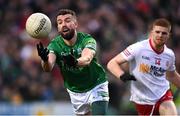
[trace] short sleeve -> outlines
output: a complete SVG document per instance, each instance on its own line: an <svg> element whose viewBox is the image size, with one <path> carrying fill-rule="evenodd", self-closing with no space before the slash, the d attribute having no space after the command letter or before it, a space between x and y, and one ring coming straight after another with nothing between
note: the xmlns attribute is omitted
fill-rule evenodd
<svg viewBox="0 0 180 116"><path fill-rule="evenodd" d="M173 51L172 53L172 60L169 61L171 61L170 65L168 69L168 71L174 71L176 69L175 62L175 56Z"/></svg>
<svg viewBox="0 0 180 116"><path fill-rule="evenodd" d="M53 53L57 55L56 52L56 47L57 49L55 42L53 41L51 41L48 46L47 49L51 52L49 53Z"/></svg>
<svg viewBox="0 0 180 116"><path fill-rule="evenodd" d="M84 48L88 48L93 50L96 51L97 47L97 45L95 39L90 36L91 37L86 38L86 40L84 42Z"/></svg>
<svg viewBox="0 0 180 116"><path fill-rule="evenodd" d="M134 43L136 44L133 44L129 46L119 54L122 54L124 58L128 61L130 61L135 58L135 54L136 55L138 51L137 46L138 48L138 43Z"/></svg>

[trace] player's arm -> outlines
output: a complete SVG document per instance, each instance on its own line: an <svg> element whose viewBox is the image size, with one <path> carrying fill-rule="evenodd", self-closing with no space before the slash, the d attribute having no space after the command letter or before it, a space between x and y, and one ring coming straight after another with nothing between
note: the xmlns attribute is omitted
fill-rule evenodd
<svg viewBox="0 0 180 116"><path fill-rule="evenodd" d="M122 70L121 64L125 63L126 62L127 62L125 58L123 57L121 53L117 55L108 62L107 67L107 68L115 77L120 78L120 75L121 77L124 73L123 68Z"/></svg>
<svg viewBox="0 0 180 116"><path fill-rule="evenodd" d="M40 41L37 45L38 56L39 55L41 59L41 61L42 67L44 71L48 71L47 72L52 70L54 66L56 59L56 55L53 53L49 53L49 50L43 46L43 45Z"/></svg>
<svg viewBox="0 0 180 116"><path fill-rule="evenodd" d="M93 58L95 54L95 51L89 48L85 48L82 50L81 57L77 59L78 63L77 65L80 66L84 66L89 65Z"/></svg>
<svg viewBox="0 0 180 116"><path fill-rule="evenodd" d="M48 61L43 61L42 59L41 64L44 71L49 72L53 69L55 63L56 57L56 55L55 54L50 52L48 55Z"/></svg>
<svg viewBox="0 0 180 116"><path fill-rule="evenodd" d="M167 71L166 74L167 75L167 79L177 87L180 88L180 75L176 70L174 71Z"/></svg>

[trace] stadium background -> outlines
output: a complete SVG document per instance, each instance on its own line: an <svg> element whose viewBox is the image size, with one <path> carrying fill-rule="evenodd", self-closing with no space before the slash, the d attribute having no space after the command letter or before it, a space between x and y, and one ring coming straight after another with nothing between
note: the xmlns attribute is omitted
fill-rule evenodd
<svg viewBox="0 0 180 116"><path fill-rule="evenodd" d="M61 75L56 66L52 73L46 73L42 71L39 58L36 51L36 44L38 41L31 38L27 35L24 29L27 17L34 12L41 12L47 14L50 18L53 24L53 29L50 35L51 40L57 33L55 21L58 9L63 8L69 8L77 12L79 24L79 30L92 34L98 43L98 60L105 68L108 61L115 55L121 51L130 44L136 42L145 36L150 22L159 17L164 17L170 20L173 26L171 38L168 42L168 46L174 50L176 57L176 64L178 72L180 72L180 40L179 42L180 34L180 0L86 0L88 1L82 0L0 0L0 114L34 114L38 115L49 114L72 114L72 108L66 90L64 89ZM109 114L136 114L133 106L129 101L129 83L124 84L117 80L108 73L110 85L109 84L110 94L110 101ZM178 91L172 86L174 92L176 97L175 102L180 112L180 103ZM46 39L42 42L46 45L50 41Z"/></svg>

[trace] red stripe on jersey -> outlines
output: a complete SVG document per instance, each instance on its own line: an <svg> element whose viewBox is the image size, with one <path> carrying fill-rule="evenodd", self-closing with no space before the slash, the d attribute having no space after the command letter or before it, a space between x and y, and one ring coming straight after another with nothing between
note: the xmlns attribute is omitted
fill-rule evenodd
<svg viewBox="0 0 180 116"><path fill-rule="evenodd" d="M128 55L132 55L131 54L126 48L126 50L128 53Z"/></svg>
<svg viewBox="0 0 180 116"><path fill-rule="evenodd" d="M128 57L128 56L132 54L126 49L122 52Z"/></svg>

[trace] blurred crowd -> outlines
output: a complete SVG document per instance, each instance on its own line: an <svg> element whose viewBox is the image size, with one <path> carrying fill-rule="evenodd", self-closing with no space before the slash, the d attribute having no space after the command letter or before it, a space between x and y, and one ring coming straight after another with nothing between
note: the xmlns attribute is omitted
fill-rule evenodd
<svg viewBox="0 0 180 116"><path fill-rule="evenodd" d="M115 55L120 52L129 45L137 41L139 41L148 34L149 25L154 19L162 17L166 18L171 22L172 26L171 39L167 42L168 46L174 50L176 57L176 67L179 73L180 71L180 41L178 40L180 37L180 0L0 0L0 57L0 102L6 102L19 103L37 101L46 101L69 100L68 96L63 85L63 80L60 72L56 66L53 70L51 74L43 71L40 64L40 59L37 54L36 45L40 40L34 39L27 35L25 28L26 19L34 12L42 12L49 16L53 26L52 31L48 38L41 40L46 46L52 38L58 34L56 28L56 16L59 9L64 8L68 8L73 10L77 13L79 26L79 31L90 33L97 40L98 46L98 60L105 68L108 61ZM128 84L124 84L118 81L107 72L110 84L109 86L110 90L110 104L117 109L120 109L125 97L128 96Z"/></svg>

